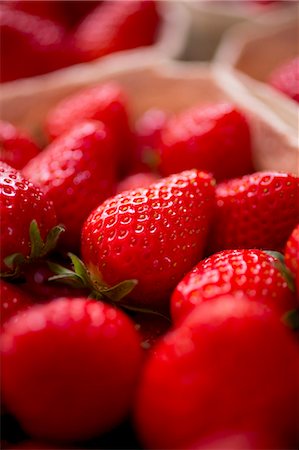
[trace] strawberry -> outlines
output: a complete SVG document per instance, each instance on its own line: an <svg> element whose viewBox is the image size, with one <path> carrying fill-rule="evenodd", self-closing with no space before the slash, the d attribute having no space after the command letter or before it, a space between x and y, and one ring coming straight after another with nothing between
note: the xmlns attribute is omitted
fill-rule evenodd
<svg viewBox="0 0 299 450"><path fill-rule="evenodd" d="M76 62L76 56L63 26L57 22L30 14L23 11L10 8L3 7L0 12L1 52L1 58L4 63L1 67L0 80L4 82L26 77L29 77L53 71L59 68L67 66Z"/></svg>
<svg viewBox="0 0 299 450"><path fill-rule="evenodd" d="M167 301L171 291L182 277L202 256L208 229L214 209L214 181L210 175L195 170L191 170L165 178L148 188L129 191L109 199L92 212L85 223L82 234L81 247L83 259L93 278L105 281L109 286L127 279L136 279L138 284L129 296L139 304L161 306Z"/></svg>
<svg viewBox="0 0 299 450"><path fill-rule="evenodd" d="M141 362L141 353L139 337L130 319L120 311L101 302L81 298L75 299L62 298L46 304L37 306L24 313L16 323L8 322L2 337L2 391L4 403L12 414L17 418L26 432L39 439L49 439L55 441L70 441L87 439L105 432L118 424L129 411Z"/></svg>
<svg viewBox="0 0 299 450"><path fill-rule="evenodd" d="M116 169L114 145L109 132L105 126L99 122L86 121L76 126L53 142L42 152L28 163L23 170L24 175L41 187L47 199L53 201L59 221L65 225L66 231L63 241L64 245L69 248L75 248L79 247L81 228L84 221L95 207L108 197L114 194L116 183Z"/></svg>
<svg viewBox="0 0 299 450"><path fill-rule="evenodd" d="M8 122L0 120L0 160L8 164L12 167L18 169L22 169L26 164L26 163L40 152L40 150L36 144L29 135L28 135L14 126L14 125Z"/></svg>
<svg viewBox="0 0 299 450"><path fill-rule="evenodd" d="M159 176L153 173L149 172L147 173L137 173L129 176L124 179L118 183L117 188L117 194L121 193L125 191L140 188L146 188L148 187L159 180Z"/></svg>
<svg viewBox="0 0 299 450"><path fill-rule="evenodd" d="M232 294L239 298L245 296L251 300L256 300L257 298L271 308L276 310L280 314L284 314L296 307L296 302L294 296L282 274L277 266L279 261L271 255L259 250L226 250L213 255L200 262L192 271L187 274L177 286L174 291L171 300L171 311L173 320L177 323L187 316L189 312L193 310L195 306L209 300L213 300L225 294Z"/></svg>
<svg viewBox="0 0 299 450"><path fill-rule="evenodd" d="M299 220L298 198L299 190L299 177L289 174L274 172L258 172L253 174L219 184L216 189L217 207L210 247L213 252L224 249L245 248L257 248L282 251L292 230Z"/></svg>
<svg viewBox="0 0 299 450"><path fill-rule="evenodd" d="M1 161L0 164L0 189L1 243L1 269L2 275L6 275L13 274L20 264L30 259L34 259L43 256L55 247L60 231L62 231L61 227L54 227L56 224L56 215L52 204L39 189L26 179L17 171Z"/></svg>
<svg viewBox="0 0 299 450"><path fill-rule="evenodd" d="M275 69L272 73L269 78L269 83L276 89L280 91L297 102L299 102L299 56L287 62Z"/></svg>
<svg viewBox="0 0 299 450"><path fill-rule="evenodd" d="M27 309L34 305L34 300L28 295L21 290L16 286L12 284L0 279L0 290L1 312L0 318L1 322L1 326L17 313Z"/></svg>
<svg viewBox="0 0 299 450"><path fill-rule="evenodd" d="M119 167L124 171L129 164L131 158L132 134L130 129L125 95L121 88L115 83L107 83L87 88L64 99L53 108L48 114L46 121L46 129L49 135L53 139L63 134L84 120L99 120L109 127L116 143L119 159Z"/></svg>
<svg viewBox="0 0 299 450"><path fill-rule="evenodd" d="M157 169L159 158L159 150L161 143L161 133L167 122L167 113L159 109L149 109L138 119L135 125L136 144L133 165L132 169L133 173L138 172L146 172Z"/></svg>
<svg viewBox="0 0 299 450"><path fill-rule="evenodd" d="M291 234L286 244L285 251L285 263L286 265L293 275L296 283L297 295L299 297L299 272L298 274L299 268L299 223L294 229Z"/></svg>
<svg viewBox="0 0 299 450"><path fill-rule="evenodd" d="M278 436L273 436L272 430L265 431L251 432L247 430L226 430L216 433L214 433L201 439L189 447L188 450L258 450L267 449L269 450L286 448L283 442L279 442Z"/></svg>
<svg viewBox="0 0 299 450"><path fill-rule="evenodd" d="M83 60L88 61L114 52L153 44L156 38L158 29L160 23L160 19L155 2L151 0L124 0L120 2L116 1L108 1L94 9L79 25L74 34L76 48L81 52Z"/></svg>
<svg viewBox="0 0 299 450"><path fill-rule="evenodd" d="M137 430L146 448L175 449L192 448L192 444L210 434L231 429L249 429L253 432L261 430L267 431L284 443L284 448L293 448L296 433L297 387L296 361L298 351L289 332L271 311L256 298L257 302L226 296L214 301L200 305L182 322L181 326L166 335L160 342L148 360L143 373L139 389L135 411Z"/></svg>
<svg viewBox="0 0 299 450"><path fill-rule="evenodd" d="M187 169L198 168L196 169L211 171L218 181L250 173L253 169L252 161L250 133L247 121L243 114L236 109L233 104L222 104L194 107L170 119L161 133L160 170L164 176Z"/></svg>

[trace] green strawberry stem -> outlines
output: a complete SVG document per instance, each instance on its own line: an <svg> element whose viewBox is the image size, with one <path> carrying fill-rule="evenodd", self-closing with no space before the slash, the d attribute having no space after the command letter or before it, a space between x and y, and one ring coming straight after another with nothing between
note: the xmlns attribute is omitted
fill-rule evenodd
<svg viewBox="0 0 299 450"><path fill-rule="evenodd" d="M6 272L0 274L1 278L13 278L19 275L21 271L22 265L30 263L38 259L42 259L48 254L56 247L60 234L65 231L64 225L58 225L52 228L47 235L44 242L41 237L39 228L36 220L35 219L31 221L29 228L29 232L30 244L31 248L30 255L27 257L20 253L15 253L8 256L4 259L4 263L10 270Z"/></svg>
<svg viewBox="0 0 299 450"><path fill-rule="evenodd" d="M134 289L138 282L136 279L125 280L111 287L108 286L98 279L93 278L82 260L72 253L68 253L72 263L74 270L71 270L53 262L48 261L48 265L50 269L55 275L49 278L49 281L58 281L76 288L87 288L90 292L89 297L98 300L102 300L113 304L121 308L131 311L158 315L169 320L166 316L156 311L128 304L122 301L121 300L129 294Z"/></svg>
<svg viewBox="0 0 299 450"><path fill-rule="evenodd" d="M266 253L274 258L275 258L274 266L278 269L282 276L285 280L289 288L292 292L295 292L295 282L294 277L290 270L289 270L285 264L285 260L283 255L280 252L268 250L265 250L265 254Z"/></svg>
<svg viewBox="0 0 299 450"><path fill-rule="evenodd" d="M289 311L284 315L282 319L285 324L290 327L293 331L299 330L299 311L296 309Z"/></svg>

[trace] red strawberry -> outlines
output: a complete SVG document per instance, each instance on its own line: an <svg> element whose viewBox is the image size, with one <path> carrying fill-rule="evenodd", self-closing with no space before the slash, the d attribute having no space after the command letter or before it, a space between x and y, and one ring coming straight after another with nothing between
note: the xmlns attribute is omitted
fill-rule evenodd
<svg viewBox="0 0 299 450"><path fill-rule="evenodd" d="M238 299L228 296L197 307L179 327L165 336L147 362L140 385L135 413L137 421L137 430L146 448L180 449L191 447L193 443L210 434L231 429L249 429L253 431L266 430L284 443L284 448L293 448L295 438L297 419L297 386L296 361L298 353L288 329L284 327L274 314L256 298L257 302Z"/></svg>
<svg viewBox="0 0 299 450"><path fill-rule="evenodd" d="M156 38L160 21L160 17L157 11L156 3L151 0L144 0L138 1L134 0L122 1L108 1L94 9L79 25L74 35L76 48L82 53L82 59L88 61L118 51L143 46L147 46L153 44Z"/></svg>
<svg viewBox="0 0 299 450"><path fill-rule="evenodd" d="M22 176L19 172L2 162L0 162L0 184L1 192L0 196L1 236L1 272L13 272L17 265L31 257L30 259L42 256L47 252L54 247L60 230L58 226L52 229L56 223L56 215L52 203L48 201L39 188L35 186ZM45 243L41 242L45 239Z"/></svg>
<svg viewBox="0 0 299 450"><path fill-rule="evenodd" d="M161 135L162 142L160 153L161 160L160 167L163 175L168 175L182 170L195 168L210 171L218 181L250 173L253 169L252 162L250 133L246 118L232 104L214 104L216 105L194 107L169 120Z"/></svg>
<svg viewBox="0 0 299 450"><path fill-rule="evenodd" d="M20 130L10 123L5 121L0 120L0 160L4 162L17 169L22 169L26 163L40 152L39 148L27 134Z"/></svg>
<svg viewBox="0 0 299 450"><path fill-rule="evenodd" d="M44 305L36 306L21 316L17 323L8 323L2 338L2 391L4 403L12 414L18 419L24 430L34 437L62 441L70 441L87 439L107 431L119 423L128 412L135 388L141 360L141 353L139 337L130 319L120 311L103 303L84 299L71 299L63 298Z"/></svg>
<svg viewBox="0 0 299 450"><path fill-rule="evenodd" d="M84 221L95 207L108 197L114 194L116 185L116 173L115 152L109 131L101 122L82 122L54 141L42 152L25 166L23 173L43 190L47 199L52 200L59 220L67 227L63 242L66 247L73 249L79 247L81 228Z"/></svg>
<svg viewBox="0 0 299 450"><path fill-rule="evenodd" d="M299 272L298 274L299 268L299 223L294 229L291 234L287 242L285 249L285 263L295 278L297 291L297 295L299 296Z"/></svg>
<svg viewBox="0 0 299 450"><path fill-rule="evenodd" d="M131 156L132 136L130 129L125 96L121 88L116 83L108 83L85 89L63 100L59 103L49 112L46 122L46 128L49 135L52 138L58 137L72 128L84 120L99 120L109 127L114 138L118 152L120 164L122 170L129 165Z"/></svg>
<svg viewBox="0 0 299 450"><path fill-rule="evenodd" d="M173 292L171 303L172 318L177 323L187 316L190 311L194 309L196 305L200 304L208 300L213 300L225 294L232 294L238 297L246 296L251 300L256 300L257 298L268 306L283 314L296 307L296 301L293 293L289 288L286 281L280 271L275 265L279 262L274 257L260 250L226 250L213 255L200 262L190 273L186 275Z"/></svg>
<svg viewBox="0 0 299 450"><path fill-rule="evenodd" d="M129 176L118 183L117 188L117 193L121 193L125 191L140 188L146 188L150 186L152 184L158 181L160 177L158 175L148 172L150 173L139 173Z"/></svg>
<svg viewBox="0 0 299 450"><path fill-rule="evenodd" d="M47 19L29 14L23 11L3 7L0 12L1 52L1 58L3 62L0 73L2 82L14 80L19 78L28 77L45 73L67 66L75 62L75 55L70 45L64 28L57 22Z"/></svg>
<svg viewBox="0 0 299 450"><path fill-rule="evenodd" d="M162 180L148 188L129 191L109 199L101 205L89 216L83 228L81 245L83 259L94 279L102 279L110 286L127 279L136 279L139 283L130 295L139 304L160 306L167 301L171 291L184 274L201 258L214 206L214 181L208 174L194 170L175 175Z"/></svg>
<svg viewBox="0 0 299 450"><path fill-rule="evenodd" d="M34 305L34 300L31 298L16 286L10 283L4 281L0 279L0 290L1 312L0 316L1 322L1 327L9 319L15 315L20 311L25 310L29 308Z"/></svg>
<svg viewBox="0 0 299 450"><path fill-rule="evenodd" d="M299 102L299 56L289 61L288 61L279 67L275 69L269 78L269 83L275 88L294 100Z"/></svg>
<svg viewBox="0 0 299 450"><path fill-rule="evenodd" d="M158 150L161 144L161 133L166 124L167 119L167 115L164 111L157 109L150 109L143 114L136 123L135 127L136 139L136 145L133 165L132 172L147 172L157 168L159 160L159 154Z"/></svg>
<svg viewBox="0 0 299 450"><path fill-rule="evenodd" d="M294 175L274 172L259 172L226 182L217 186L216 191L217 206L213 232L210 245L213 252L224 249L245 248L261 248L281 251L284 247L290 233L299 220L298 198L299 190L299 178Z"/></svg>
<svg viewBox="0 0 299 450"><path fill-rule="evenodd" d="M205 437L189 447L188 450L261 450L266 449L270 450L277 449L281 449L285 448L285 444L278 439L277 436L273 436L272 430L265 431L251 432L247 430L225 430Z"/></svg>

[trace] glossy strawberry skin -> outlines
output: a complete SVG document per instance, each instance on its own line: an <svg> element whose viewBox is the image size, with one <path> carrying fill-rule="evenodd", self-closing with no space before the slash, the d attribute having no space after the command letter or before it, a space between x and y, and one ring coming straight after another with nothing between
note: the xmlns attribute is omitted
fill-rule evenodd
<svg viewBox="0 0 299 450"><path fill-rule="evenodd" d="M0 160L8 164L12 167L19 170L23 168L28 162L31 159L38 154L40 150L34 141L27 134L22 131L18 129L12 124L8 122L0 120Z"/></svg>
<svg viewBox="0 0 299 450"><path fill-rule="evenodd" d="M1 326L14 316L20 311L24 311L34 305L34 300L28 295L23 292L16 286L1 279L0 280L0 293L1 311L0 318L1 322Z"/></svg>
<svg viewBox="0 0 299 450"><path fill-rule="evenodd" d="M20 10L2 7L0 13L1 49L1 60L6 63L1 65L1 69L0 78L1 82L6 82L21 78L43 74L67 66L76 62L76 55L74 50L63 26L57 22L30 14Z"/></svg>
<svg viewBox="0 0 299 450"><path fill-rule="evenodd" d="M130 298L141 304L160 306L167 301L171 291L182 277L202 256L208 229L214 211L214 181L211 176L205 173L194 170L184 172L162 180L149 188L129 191L109 199L101 205L89 216L83 228L81 246L83 260L94 276L102 278L110 286L127 279L136 279L139 283L130 294Z"/></svg>
<svg viewBox="0 0 299 450"><path fill-rule="evenodd" d="M57 223L56 215L52 203L46 197L41 190L26 179L17 171L1 161L0 163L0 189L1 187L0 202L1 230L1 271L6 272L8 269L3 260L8 256L14 253L22 253L25 257L30 255L31 246L30 242L29 231L30 224L32 220L36 220L43 240L48 233Z"/></svg>
<svg viewBox="0 0 299 450"><path fill-rule="evenodd" d="M253 301L258 299L272 309L276 311L281 315L296 307L296 301L293 293L289 288L286 281L281 274L277 267L275 267L275 258L259 250L226 250L213 255L203 260L188 274L183 279L177 286L173 293L171 300L171 310L173 322L178 323L184 318L198 305L207 301L213 300L224 294L232 294L240 298L244 296Z"/></svg>
<svg viewBox="0 0 299 450"><path fill-rule="evenodd" d="M93 10L79 25L74 34L75 43L76 47L81 54L83 60L87 61L104 56L111 53L132 48L151 45L156 39L160 19L155 2L151 0L131 1L112 1L106 2ZM101 27L97 26L101 22Z"/></svg>
<svg viewBox="0 0 299 450"><path fill-rule="evenodd" d="M130 129L127 108L127 103L125 95L121 88L116 83L112 83L101 84L91 88L87 88L64 99L53 108L48 114L46 121L46 130L51 139L56 138L74 127L79 123L85 120L95 120L103 122L109 128L114 139L118 153L119 171L124 173L131 162L132 142L132 134Z"/></svg>
<svg viewBox="0 0 299 450"><path fill-rule="evenodd" d="M128 412L134 391L141 362L141 353L139 337L130 319L120 311L103 303L84 299L72 299L62 298L44 305L36 306L23 315L17 323L8 323L2 338L2 394L5 405L30 435L39 439L49 439L53 441L70 441L87 439L105 432L119 423Z"/></svg>
<svg viewBox="0 0 299 450"><path fill-rule="evenodd" d="M296 429L296 376L295 365L298 354L289 332L266 306L256 302L238 299L228 296L197 307L178 328L171 332L162 339L145 367L138 394L135 414L138 432L146 448L180 449L191 447L193 443L208 435L221 430L225 431L232 428L249 429L253 431L266 430L285 443L285 449L294 444Z"/></svg>
<svg viewBox="0 0 299 450"><path fill-rule="evenodd" d="M246 248L257 248L282 251L292 230L299 220L298 198L299 190L299 178L293 175L275 172L259 172L219 184L216 189L216 195L217 207L210 247L212 253L225 249Z"/></svg>
<svg viewBox="0 0 299 450"><path fill-rule="evenodd" d="M59 222L65 225L66 229L61 241L69 249L76 249L79 245L81 228L84 221L95 207L108 197L114 194L116 182L116 160L114 144L109 132L102 123L88 121L76 126L53 142L41 153L27 164L23 170L25 175L42 189L47 199L53 201Z"/></svg>
<svg viewBox="0 0 299 450"><path fill-rule="evenodd" d="M246 118L232 104L216 104L216 105L195 107L171 118L161 134L160 169L164 176L187 169L195 168L212 172L217 181L243 175L253 171L250 133Z"/></svg>
<svg viewBox="0 0 299 450"><path fill-rule="evenodd" d="M298 274L299 268L299 223L294 229L291 234L286 244L285 251L285 263L293 275L295 279L297 294L299 299L299 272Z"/></svg>
<svg viewBox="0 0 299 450"><path fill-rule="evenodd" d="M269 79L269 83L276 89L280 91L297 102L299 102L299 56L286 63L274 70Z"/></svg>

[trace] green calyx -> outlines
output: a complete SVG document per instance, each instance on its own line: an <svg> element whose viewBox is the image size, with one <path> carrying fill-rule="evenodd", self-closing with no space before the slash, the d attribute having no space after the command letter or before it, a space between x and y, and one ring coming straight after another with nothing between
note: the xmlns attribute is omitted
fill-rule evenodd
<svg viewBox="0 0 299 450"><path fill-rule="evenodd" d="M42 259L52 251L56 247L60 234L65 231L64 226L60 225L55 226L51 229L46 237L45 242L41 237L39 228L36 220L32 220L30 224L29 230L29 234L31 250L30 255L27 257L20 253L15 253L8 256L4 259L4 263L9 269L9 271L0 274L2 278L10 278L17 277L20 273L22 266L26 264L30 263L38 259Z"/></svg>
<svg viewBox="0 0 299 450"><path fill-rule="evenodd" d="M280 252L267 250L265 253L273 257L275 260L273 264L279 271L286 282L289 288L292 292L295 292L295 282L294 277L290 270L287 267L285 263L285 259L283 255Z"/></svg>
<svg viewBox="0 0 299 450"><path fill-rule="evenodd" d="M137 284L137 280L134 279L122 281L111 288L101 281L92 277L84 263L75 255L71 253L68 253L74 270L71 270L60 265L48 261L48 265L50 269L55 275L49 278L49 281L58 281L76 288L87 288L90 292L89 298L105 300L113 303L117 303L131 292Z"/></svg>
<svg viewBox="0 0 299 450"><path fill-rule="evenodd" d="M64 267L56 263L48 262L48 265L50 269L55 275L49 278L49 281L60 282L71 286L75 288L86 288L89 292L88 297L97 300L101 300L128 311L142 313L157 315L169 320L168 317L163 314L153 310L132 305L123 300L135 287L138 282L136 279L125 280L111 287L108 286L98 278L93 277L82 260L72 253L67 253L72 262L73 270Z"/></svg>

